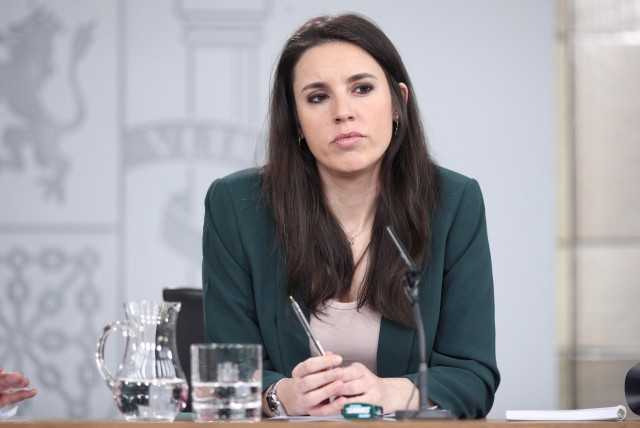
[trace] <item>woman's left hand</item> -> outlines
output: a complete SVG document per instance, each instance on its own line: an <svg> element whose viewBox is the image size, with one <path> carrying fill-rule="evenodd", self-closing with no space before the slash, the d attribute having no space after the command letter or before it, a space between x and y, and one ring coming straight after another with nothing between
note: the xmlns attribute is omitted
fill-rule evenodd
<svg viewBox="0 0 640 428"><path fill-rule="evenodd" d="M360 363L354 363L349 366L342 368L343 372L342 381L344 383L340 392L343 397L348 396L347 402L362 402L382 406L384 413L392 413L398 410L404 410L413 388L413 384L408 378L381 378L373 374L367 367ZM409 410L414 410L418 408L418 395L416 391L409 406Z"/></svg>

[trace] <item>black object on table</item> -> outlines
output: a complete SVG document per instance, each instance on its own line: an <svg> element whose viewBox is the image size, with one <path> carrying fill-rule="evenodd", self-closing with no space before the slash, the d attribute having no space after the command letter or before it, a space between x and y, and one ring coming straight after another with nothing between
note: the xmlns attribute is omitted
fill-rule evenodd
<svg viewBox="0 0 640 428"><path fill-rule="evenodd" d="M192 408L191 389L192 391L191 378L191 369L190 344L205 343L204 330L203 299L203 291L199 288L177 287L163 288L163 300L170 302L181 302L181 307L178 317L176 330L176 338L179 360L189 386L189 395L186 406L183 412L191 412Z"/></svg>
<svg viewBox="0 0 640 428"><path fill-rule="evenodd" d="M629 370L626 376L625 383L625 394L628 405L630 410L634 412L635 414L640 415L640 363L638 363Z"/></svg>

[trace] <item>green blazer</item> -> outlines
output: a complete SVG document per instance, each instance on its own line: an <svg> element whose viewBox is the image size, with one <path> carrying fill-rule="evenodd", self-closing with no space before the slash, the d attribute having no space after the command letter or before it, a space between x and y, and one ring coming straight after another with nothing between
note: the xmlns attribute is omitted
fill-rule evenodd
<svg viewBox="0 0 640 428"><path fill-rule="evenodd" d="M420 298L429 366L428 397L442 408L448 409L457 417L473 418L484 417L491 408L500 378L496 363L493 280L482 193L476 181L439 167L442 194L441 207L432 220L432 239L431 262L421 281ZM212 182L206 197L203 240L203 276L205 331L207 341L221 343L254 343L263 345L263 389L280 378L289 377L297 364L310 357L309 339L287 304L285 273L282 255L277 246L273 246L274 222L260 194L259 170L251 169L238 172ZM414 328L405 328L383 317L381 322L377 355L377 375L381 377L405 377L415 380L419 362L418 340Z"/></svg>

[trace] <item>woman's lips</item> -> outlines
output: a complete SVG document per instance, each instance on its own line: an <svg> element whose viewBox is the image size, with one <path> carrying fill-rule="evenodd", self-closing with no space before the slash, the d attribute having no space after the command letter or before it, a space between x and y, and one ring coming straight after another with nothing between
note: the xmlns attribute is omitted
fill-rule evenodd
<svg viewBox="0 0 640 428"><path fill-rule="evenodd" d="M344 133L339 135L334 139L332 143L339 146L343 147L347 147L355 144L365 136L357 132L350 132L348 133Z"/></svg>

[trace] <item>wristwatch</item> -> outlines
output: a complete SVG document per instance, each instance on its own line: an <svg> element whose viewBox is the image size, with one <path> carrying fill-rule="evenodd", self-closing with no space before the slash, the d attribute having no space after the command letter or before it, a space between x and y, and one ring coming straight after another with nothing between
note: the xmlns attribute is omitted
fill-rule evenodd
<svg viewBox="0 0 640 428"><path fill-rule="evenodd" d="M277 387L285 378L283 378L274 383L270 386L266 396L266 401L268 406L274 417L283 416L287 416L286 410L276 395Z"/></svg>

